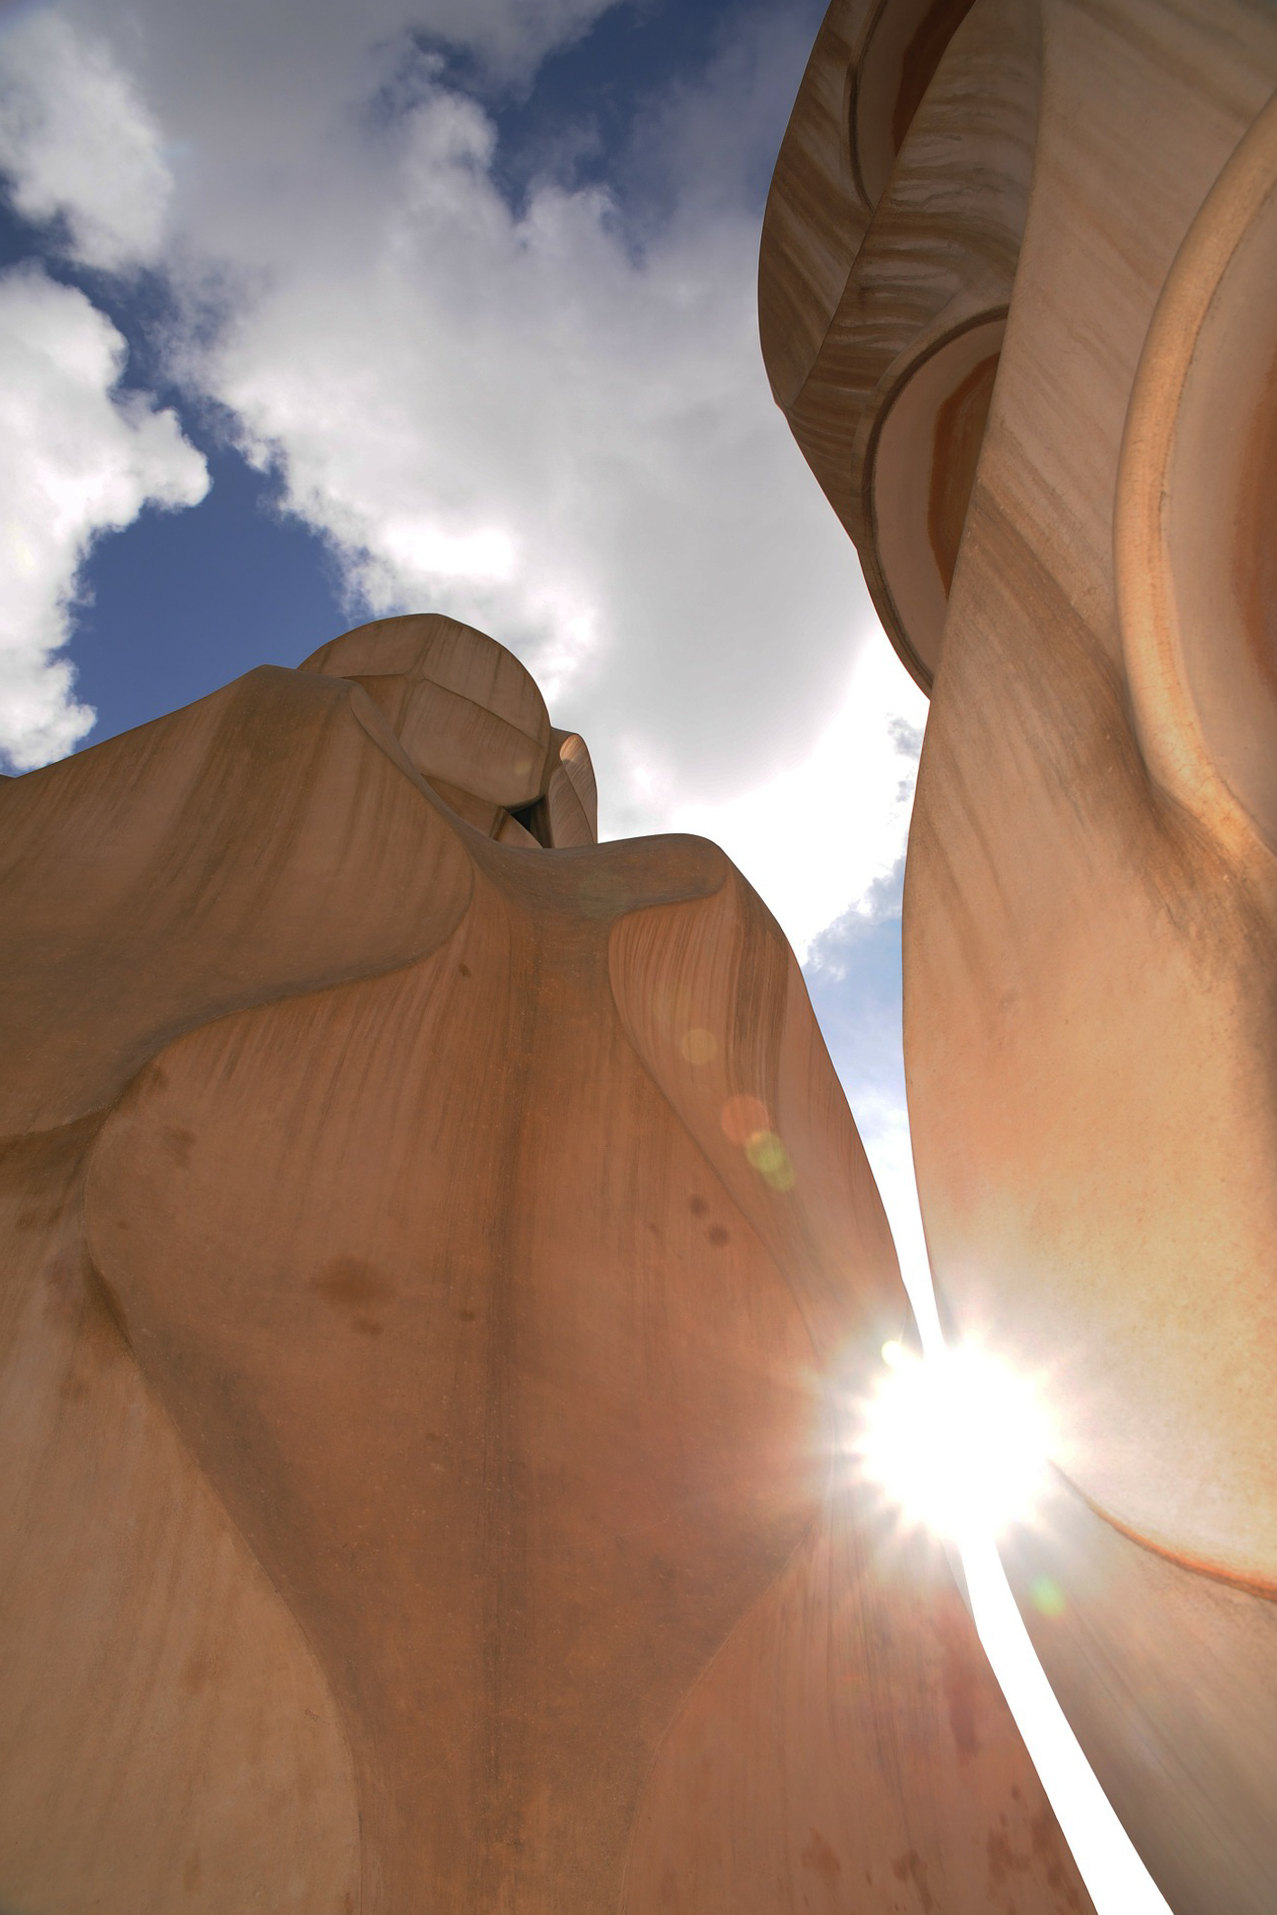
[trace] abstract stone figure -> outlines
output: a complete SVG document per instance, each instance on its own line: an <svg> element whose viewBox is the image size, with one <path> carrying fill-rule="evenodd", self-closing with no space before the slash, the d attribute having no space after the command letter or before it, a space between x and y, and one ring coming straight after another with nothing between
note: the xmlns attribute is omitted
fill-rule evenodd
<svg viewBox="0 0 1277 1915"><path fill-rule="evenodd" d="M758 900L713 846L681 837L596 846L589 756L576 736L554 731L528 673L492 640L444 618L405 618L350 632L294 673L265 667L193 706L2 788L5 920L3 1388L0 1392L0 1904L36 1915L224 1915L252 1908L344 1915L767 1915L1086 1910L1090 1907L936 1546L896 1529L845 1453L868 1372L907 1311L880 1202L788 948Z"/></svg>
<svg viewBox="0 0 1277 1915"><path fill-rule="evenodd" d="M932 697L907 866L904 933L907 1083L921 1200L936 1280L954 1324L1038 1379L1056 1428L1054 1487L1039 1523L1016 1534L1008 1564L1045 1666L1112 1801L1179 1915L1270 1915L1277 1892L1277 1289L1277 1015L1277 577L1273 518L1277 444L1277 11L1261 0L979 0L972 6L835 0L818 38L775 174L759 272L763 343L774 390L816 475L860 550L874 599L901 657Z"/></svg>

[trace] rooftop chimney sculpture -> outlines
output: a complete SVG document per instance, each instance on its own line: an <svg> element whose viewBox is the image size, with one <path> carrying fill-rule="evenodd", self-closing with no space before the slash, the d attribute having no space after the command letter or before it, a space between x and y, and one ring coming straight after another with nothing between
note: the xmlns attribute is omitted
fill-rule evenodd
<svg viewBox="0 0 1277 1915"><path fill-rule="evenodd" d="M852 1456L858 1406L907 1310L880 1201L790 953L767 910L717 849L686 837L596 845L593 773L581 738L553 728L535 683L507 650L448 618L384 619L324 646L297 673L264 667L185 710L0 786L5 903L0 1428L0 1905L41 1915L284 1915L862 1915L899 1910L1084 1915L1089 1903L936 1543L901 1529Z"/></svg>
<svg viewBox="0 0 1277 1915"><path fill-rule="evenodd" d="M901 658L932 699L907 863L904 924L906 1077L921 1201L936 1281L951 1322L1041 1381L1057 1427L1055 1491L1041 1523L1018 1534L1008 1562L1044 1664L1105 1787L1177 1915L1269 1915L1277 1890L1277 1481L1273 1459L1277 1237L1277 772L1277 101L1277 12L1260 0L833 0L814 49L776 168L759 273L763 345L773 389L819 482L859 549L873 598Z"/></svg>

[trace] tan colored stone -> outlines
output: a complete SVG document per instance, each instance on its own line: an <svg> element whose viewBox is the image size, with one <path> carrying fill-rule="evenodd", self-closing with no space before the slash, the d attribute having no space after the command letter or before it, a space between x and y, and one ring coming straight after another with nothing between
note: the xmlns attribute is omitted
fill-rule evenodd
<svg viewBox="0 0 1277 1915"><path fill-rule="evenodd" d="M1277 1873L1277 1777L1271 1637L1277 1561L1272 1432L1277 1349L1277 1116L1273 1096L1277 816L1272 503L1277 341L1277 14L1257 0L977 0L945 51L866 219L848 218L849 277L799 390L792 393L794 352L773 354L775 386L810 461L855 539L886 627L914 676L934 686L907 865L905 911L906 1068L919 1187L936 1280L954 1322L1039 1379L1055 1423L1060 1487L1042 1528L1016 1537L1015 1574L1045 1661L1105 1785L1179 1915L1267 1914ZM852 149L869 84L863 8L835 4L803 89L833 95L821 45L851 48ZM1047 1621L1029 1597L1048 1573L1063 1606ZM818 334L810 269L792 297L808 307L804 353ZM783 154L774 192L787 201L800 158ZM765 240L761 283L793 271ZM801 95L788 143L811 144ZM897 370L870 380L884 338ZM985 361L1003 328L992 392Z"/></svg>
<svg viewBox="0 0 1277 1915"><path fill-rule="evenodd" d="M528 794L506 776L523 740L545 738L531 805L548 832L593 836L592 777L582 741L540 723L516 660L449 621L405 620L346 635L296 674L264 670L187 710L3 787L14 1023L6 1030L8 1243L0 1302L0 1559L16 1566L0 1596L0 1901L52 1915L295 1908L307 1915L493 1915L946 1911L980 1915L1010 1878L1020 1910L1059 1915L1089 1907L936 1544L904 1537L850 1464L855 1407L906 1307L882 1208L791 954L761 903L715 847L686 837L546 850L491 793Z"/></svg>

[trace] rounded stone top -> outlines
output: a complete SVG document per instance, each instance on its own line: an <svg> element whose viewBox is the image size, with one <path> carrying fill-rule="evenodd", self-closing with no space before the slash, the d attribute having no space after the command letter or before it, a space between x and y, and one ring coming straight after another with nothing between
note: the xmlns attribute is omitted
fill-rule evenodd
<svg viewBox="0 0 1277 1915"><path fill-rule="evenodd" d="M375 620L337 637L309 656L299 669L354 680L366 690L397 736L409 760L451 808L488 834L509 843L556 847L597 841L597 795L588 749L578 734L553 729L543 697L530 672L513 653L483 632L443 614L412 614Z"/></svg>

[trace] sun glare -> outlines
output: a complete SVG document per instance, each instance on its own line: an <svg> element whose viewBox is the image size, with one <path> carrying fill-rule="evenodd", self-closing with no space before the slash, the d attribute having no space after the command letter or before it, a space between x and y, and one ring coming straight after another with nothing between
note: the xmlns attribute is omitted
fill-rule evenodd
<svg viewBox="0 0 1277 1915"><path fill-rule="evenodd" d="M976 1346L957 1346L923 1358L892 1342L883 1347L884 1371L866 1407L856 1451L864 1471L900 1509L905 1518L957 1542L997 1536L1013 1522L1031 1520L1044 1482L1049 1443L1048 1425L1032 1384Z"/></svg>

